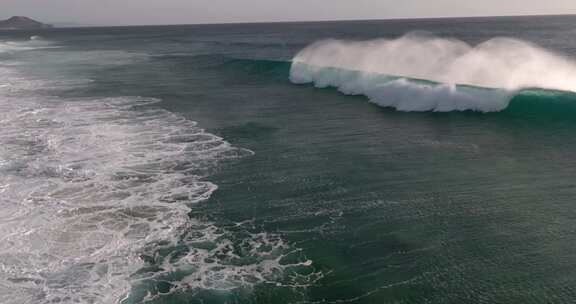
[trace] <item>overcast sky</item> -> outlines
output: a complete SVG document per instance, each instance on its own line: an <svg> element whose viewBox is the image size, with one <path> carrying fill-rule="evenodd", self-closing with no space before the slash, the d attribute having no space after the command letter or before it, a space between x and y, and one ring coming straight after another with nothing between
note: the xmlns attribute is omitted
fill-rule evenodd
<svg viewBox="0 0 576 304"><path fill-rule="evenodd" d="M545 14L576 14L576 0L0 0L0 17L6 18L15 15L25 15L47 22L74 22L88 24L110 25L139 24L179 24L202 23L237 22L318 20L403 18L418 17L471 16Z"/></svg>

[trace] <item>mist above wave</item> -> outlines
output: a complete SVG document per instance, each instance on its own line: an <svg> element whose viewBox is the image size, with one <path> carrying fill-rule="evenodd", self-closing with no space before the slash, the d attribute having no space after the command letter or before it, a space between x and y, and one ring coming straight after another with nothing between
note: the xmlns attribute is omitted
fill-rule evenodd
<svg viewBox="0 0 576 304"><path fill-rule="evenodd" d="M476 46L472 46L462 41L412 33L393 40L381 39L357 42L338 40L325 40L314 43L304 49L295 56L293 62L319 67L329 67L373 73L424 79L447 84L461 84L512 90L527 88L539 88L576 91L576 64L568 59L531 43L511 38L494 38Z"/></svg>
<svg viewBox="0 0 576 304"><path fill-rule="evenodd" d="M474 47L460 40L411 33L394 40L381 39L368 41L323 40L312 44L301 51L293 58L290 73L290 80L297 84L313 83L317 88L334 87L346 95L366 95L371 102L386 107L392 107L401 111L468 111L491 112L504 110L518 91L528 88L537 88L576 92L576 64L568 59L528 42L509 38L494 38Z"/></svg>

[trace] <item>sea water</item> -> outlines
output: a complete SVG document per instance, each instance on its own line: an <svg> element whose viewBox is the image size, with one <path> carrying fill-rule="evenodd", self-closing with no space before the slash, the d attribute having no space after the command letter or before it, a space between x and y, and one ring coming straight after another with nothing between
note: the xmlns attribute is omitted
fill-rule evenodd
<svg viewBox="0 0 576 304"><path fill-rule="evenodd" d="M559 16L306 23L56 29L0 33L0 303L560 303L574 302L576 212L572 205L576 195L574 161L576 121L576 18Z"/></svg>

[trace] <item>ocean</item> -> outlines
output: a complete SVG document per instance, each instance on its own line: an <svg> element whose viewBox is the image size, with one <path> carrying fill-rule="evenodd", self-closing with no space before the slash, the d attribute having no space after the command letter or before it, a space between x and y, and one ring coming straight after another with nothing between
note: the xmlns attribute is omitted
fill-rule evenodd
<svg viewBox="0 0 576 304"><path fill-rule="evenodd" d="M553 16L295 23L75 28L0 32L0 304L95 303L420 303L572 303L576 301L576 173L574 163L576 120L576 16Z"/></svg>

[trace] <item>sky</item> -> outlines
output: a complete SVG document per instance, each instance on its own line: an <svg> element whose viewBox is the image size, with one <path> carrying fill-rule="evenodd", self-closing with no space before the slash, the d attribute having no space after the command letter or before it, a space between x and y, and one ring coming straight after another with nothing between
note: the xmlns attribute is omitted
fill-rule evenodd
<svg viewBox="0 0 576 304"><path fill-rule="evenodd" d="M429 17L478 16L552 14L576 14L576 0L0 0L0 18L7 18L14 15L28 16L47 23L69 22L96 25L186 24L207 23L327 20L408 18Z"/></svg>

